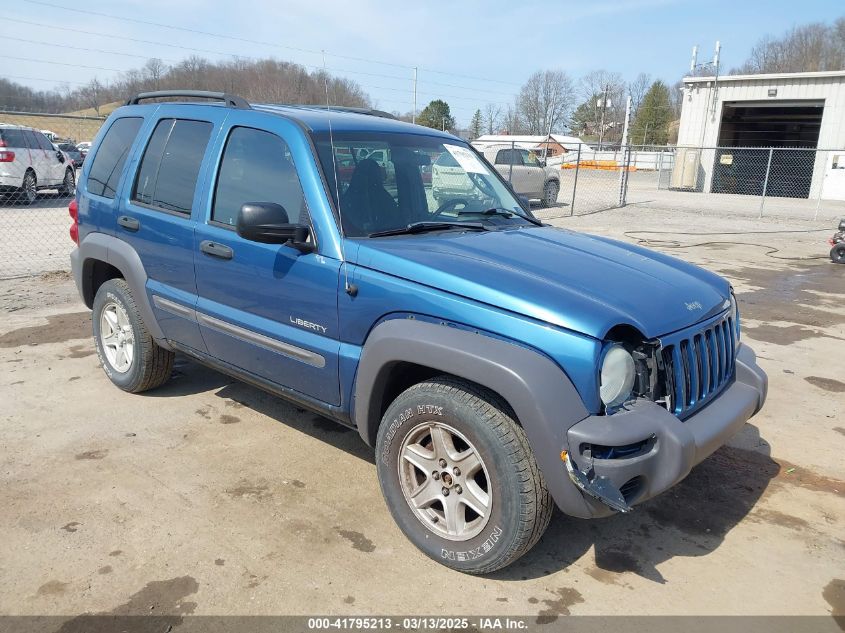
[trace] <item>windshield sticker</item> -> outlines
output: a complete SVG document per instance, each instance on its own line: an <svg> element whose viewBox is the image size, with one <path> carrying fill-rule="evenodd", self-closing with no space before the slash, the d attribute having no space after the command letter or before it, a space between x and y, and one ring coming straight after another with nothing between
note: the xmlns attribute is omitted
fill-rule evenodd
<svg viewBox="0 0 845 633"><path fill-rule="evenodd" d="M473 152L466 148L449 144L444 144L445 149L449 152L464 170L466 173L477 173L489 175L489 171Z"/></svg>

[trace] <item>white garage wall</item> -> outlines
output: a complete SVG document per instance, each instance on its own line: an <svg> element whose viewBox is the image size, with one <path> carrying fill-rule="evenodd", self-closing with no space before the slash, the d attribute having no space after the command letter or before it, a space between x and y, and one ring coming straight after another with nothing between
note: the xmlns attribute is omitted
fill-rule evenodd
<svg viewBox="0 0 845 633"><path fill-rule="evenodd" d="M713 109L714 77L692 77L684 79L684 91L678 141L678 146L715 147L718 143L719 131L724 102L781 102L801 100L824 101L824 109L818 144L819 149L845 149L845 71L829 72L725 76L719 78L716 93L716 105ZM810 194L812 198L819 194L825 174L827 161L824 155L818 154ZM701 164L705 175L705 191L709 191L712 175L712 165ZM768 97L769 88L777 89L777 97Z"/></svg>

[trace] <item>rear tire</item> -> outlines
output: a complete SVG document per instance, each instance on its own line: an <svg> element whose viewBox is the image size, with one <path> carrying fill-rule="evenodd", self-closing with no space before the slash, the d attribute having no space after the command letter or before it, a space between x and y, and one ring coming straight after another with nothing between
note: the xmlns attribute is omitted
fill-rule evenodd
<svg viewBox="0 0 845 633"><path fill-rule="evenodd" d="M544 185L543 197L541 201L541 207L546 208L552 206L556 203L559 192L559 185L556 181L550 180Z"/></svg>
<svg viewBox="0 0 845 633"><path fill-rule="evenodd" d="M832 262L838 264L845 264L845 243L841 243L843 244L838 244L831 249L830 253L830 257Z"/></svg>
<svg viewBox="0 0 845 633"><path fill-rule="evenodd" d="M75 194L76 183L73 169L69 168L65 171L65 175L62 184L58 190L59 196L66 197L74 196Z"/></svg>
<svg viewBox="0 0 845 633"><path fill-rule="evenodd" d="M37 199L37 180L35 174L31 171L27 171L25 174L20 192L18 198L19 203L27 206L32 205Z"/></svg>
<svg viewBox="0 0 845 633"><path fill-rule="evenodd" d="M509 565L531 549L548 527L552 511L552 501L523 430L516 421L507 404L496 394L465 380L448 376L440 376L411 387L398 396L385 413L377 435L377 469L382 492L395 521L411 542L429 557L452 569L471 574L487 574Z"/></svg>
<svg viewBox="0 0 845 633"><path fill-rule="evenodd" d="M167 381L171 375L175 354L159 346L153 339L141 318L131 291L125 280L119 278L106 281L97 291L94 302L92 319L95 344L100 363L109 379L122 390L133 393L138 393L158 387Z"/></svg>

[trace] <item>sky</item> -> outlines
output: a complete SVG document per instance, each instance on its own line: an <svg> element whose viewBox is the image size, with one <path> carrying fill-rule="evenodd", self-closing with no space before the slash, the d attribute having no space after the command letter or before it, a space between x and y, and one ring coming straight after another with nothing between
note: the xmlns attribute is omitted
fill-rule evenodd
<svg viewBox="0 0 845 633"><path fill-rule="evenodd" d="M796 25L817 21L831 21L845 12L842 0L577 0L429 0L424 2L329 0L119 0L6 0L0 18L0 36L6 44L0 58L0 75L37 89L74 87L95 77L105 82L155 56L170 64L193 54L216 60L240 57L272 57L300 63L315 71L325 65L329 72L356 80L379 109L406 112L413 108L413 67L417 67L417 109L436 97L448 101L459 125L466 126L475 109L493 102L505 108L531 73L540 70L564 70L575 80L594 69L617 71L630 81L641 71L672 84L688 70L692 45L699 44L699 61L711 58L716 40L721 40L723 69L741 65L756 41L767 34L778 35Z"/></svg>

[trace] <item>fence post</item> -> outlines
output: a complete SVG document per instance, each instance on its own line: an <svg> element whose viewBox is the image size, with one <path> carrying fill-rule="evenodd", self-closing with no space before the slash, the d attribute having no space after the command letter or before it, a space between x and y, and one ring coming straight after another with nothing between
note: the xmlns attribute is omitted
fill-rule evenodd
<svg viewBox="0 0 845 633"><path fill-rule="evenodd" d="M773 152L773 148L769 148L768 160L766 173L763 185L763 189L762 193L760 206L759 217L762 218L765 201L767 190L772 159Z"/></svg>
<svg viewBox="0 0 845 633"><path fill-rule="evenodd" d="M821 178L818 187L818 192L815 212L813 220L816 221L820 211L820 205L825 182L827 175L827 152L824 152L823 159L821 162L822 167L821 174ZM818 157L814 163L818 163Z"/></svg>
<svg viewBox="0 0 845 633"><path fill-rule="evenodd" d="M575 159L575 180L572 184L572 202L569 203L569 217L575 216L575 192L578 188L578 173L581 168L581 143L578 143L578 155Z"/></svg>
<svg viewBox="0 0 845 633"><path fill-rule="evenodd" d="M657 189L660 190L661 186L662 171L663 161L663 150L661 149L659 153L657 171Z"/></svg>
<svg viewBox="0 0 845 633"><path fill-rule="evenodd" d="M509 168L508 181L512 186L512 175L514 158L515 148L515 141L512 141L511 148L511 154L509 158Z"/></svg>
<svg viewBox="0 0 845 633"><path fill-rule="evenodd" d="M622 154L621 169L619 183L619 192L618 207L624 207L626 203L626 199L628 180L628 164L630 160L630 154L631 154L628 135L629 135L629 127L632 104L632 98L629 96L627 100L625 117L623 127L622 143L620 147Z"/></svg>

